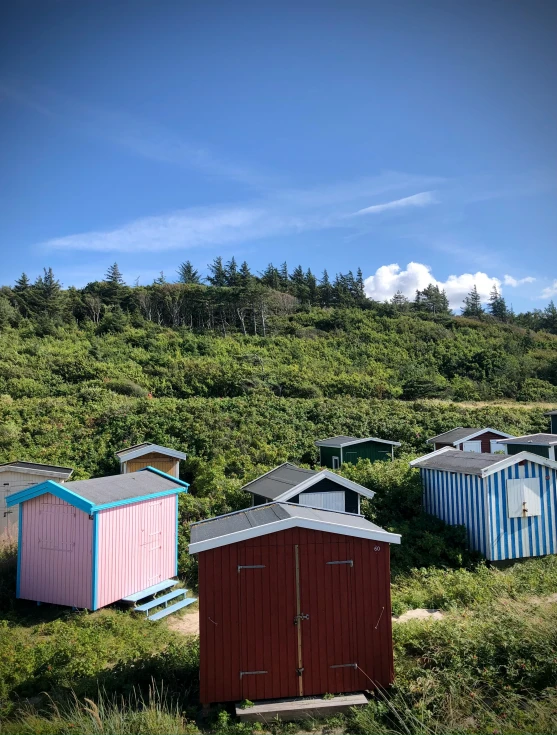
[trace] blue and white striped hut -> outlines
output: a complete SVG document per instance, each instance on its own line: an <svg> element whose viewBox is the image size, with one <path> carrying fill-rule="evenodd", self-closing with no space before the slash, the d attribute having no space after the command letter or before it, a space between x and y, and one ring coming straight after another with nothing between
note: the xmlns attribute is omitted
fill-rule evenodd
<svg viewBox="0 0 557 735"><path fill-rule="evenodd" d="M557 462L526 452L510 455L464 452L446 447L412 461L410 465L420 469L424 493L424 510L450 524L466 526L470 548L479 551L489 560L498 561L557 553Z"/></svg>

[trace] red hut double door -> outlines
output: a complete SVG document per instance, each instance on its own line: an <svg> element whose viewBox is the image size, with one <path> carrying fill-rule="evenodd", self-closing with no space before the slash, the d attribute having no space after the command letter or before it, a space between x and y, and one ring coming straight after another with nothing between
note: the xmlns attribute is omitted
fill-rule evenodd
<svg viewBox="0 0 557 735"><path fill-rule="evenodd" d="M210 616L208 631L204 619L205 605L201 608L201 695L204 702L241 699L258 700L358 691L388 685L393 677L389 558L389 545L302 529L293 529L252 541L254 545L240 544L213 551L233 553L235 579L225 584L224 594L230 599L229 615L234 627L227 641L226 623ZM205 649L215 637L222 637L224 672L211 677L206 664ZM218 651L212 660L218 667Z"/></svg>

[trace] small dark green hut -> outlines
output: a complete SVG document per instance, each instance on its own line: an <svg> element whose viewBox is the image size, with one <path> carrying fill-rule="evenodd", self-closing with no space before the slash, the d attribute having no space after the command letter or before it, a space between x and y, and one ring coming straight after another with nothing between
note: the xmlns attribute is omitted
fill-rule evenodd
<svg viewBox="0 0 557 735"><path fill-rule="evenodd" d="M508 455L515 455L524 451L552 460L557 460L557 434L537 433L539 434L526 435L510 439L503 439L498 442L506 446Z"/></svg>
<svg viewBox="0 0 557 735"><path fill-rule="evenodd" d="M344 462L356 464L360 458L369 459L371 462L394 459L394 448L400 446L400 442L386 440L373 437L360 438L348 436L336 436L314 442L319 449L321 466L336 469L340 468Z"/></svg>

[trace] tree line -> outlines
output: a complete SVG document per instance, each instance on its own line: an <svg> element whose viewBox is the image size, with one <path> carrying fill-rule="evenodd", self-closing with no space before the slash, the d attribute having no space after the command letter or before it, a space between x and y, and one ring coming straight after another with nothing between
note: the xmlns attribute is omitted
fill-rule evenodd
<svg viewBox="0 0 557 735"><path fill-rule="evenodd" d="M319 307L374 309L382 314L415 313L423 317L440 318L453 316L446 293L433 283L416 292L412 301L399 291L387 302L378 302L366 297L362 270L337 273L332 280L325 269L320 278L300 265L290 271L286 263L277 267L272 262L260 273L254 274L245 260L239 265L233 256L227 263L219 255L208 266L208 274L204 278L189 260L181 263L174 282L168 281L163 272L150 285L126 284L117 262L109 266L102 280L93 281L80 289L72 287L64 289L51 268L44 268L43 273L33 283L24 272L14 285L0 287L0 327L8 325L16 326L24 318L47 330L57 324L91 321L100 332L121 331L129 321L144 320L175 328L184 327L198 331L217 331L225 335L231 331L266 336L269 317ZM557 334L557 308L552 301L546 309L516 314L508 306L495 285L485 308L475 285L463 301L461 316L476 319L492 319L504 323L513 323L536 331L543 330Z"/></svg>

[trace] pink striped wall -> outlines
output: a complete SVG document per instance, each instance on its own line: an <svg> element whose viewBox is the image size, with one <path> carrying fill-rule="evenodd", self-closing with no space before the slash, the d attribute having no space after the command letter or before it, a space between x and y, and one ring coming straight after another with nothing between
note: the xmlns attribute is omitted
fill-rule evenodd
<svg viewBox="0 0 557 735"><path fill-rule="evenodd" d="M93 522L87 514L50 494L45 494L23 503L20 558L20 579L19 598L83 608L92 608L92 532Z"/></svg>
<svg viewBox="0 0 557 735"><path fill-rule="evenodd" d="M100 511L97 515L98 531L97 552L98 556L97 579L97 607L102 607L175 575L176 553L176 495L164 497Z"/></svg>

